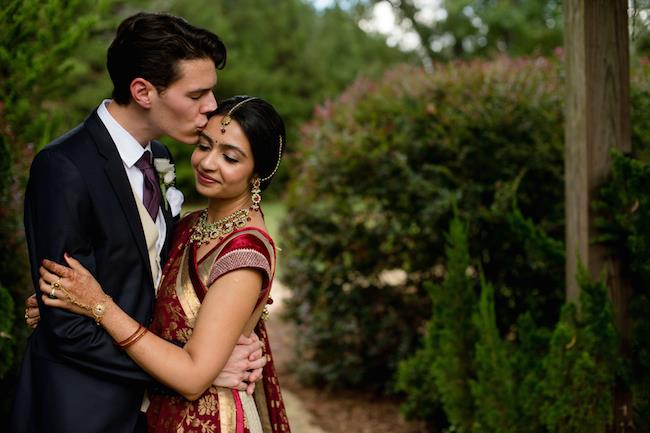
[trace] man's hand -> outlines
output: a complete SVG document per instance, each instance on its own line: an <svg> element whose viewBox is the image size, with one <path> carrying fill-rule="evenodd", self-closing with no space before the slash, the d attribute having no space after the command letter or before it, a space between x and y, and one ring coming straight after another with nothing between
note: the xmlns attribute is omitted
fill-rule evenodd
<svg viewBox="0 0 650 433"><path fill-rule="evenodd" d="M255 382L261 379L262 375L262 369L266 363L266 358L263 352L263 344L255 333L252 333L250 337L240 336L238 342L225 366L213 383L217 386L237 389L241 391L246 390L249 395L253 394L255 387Z"/></svg>

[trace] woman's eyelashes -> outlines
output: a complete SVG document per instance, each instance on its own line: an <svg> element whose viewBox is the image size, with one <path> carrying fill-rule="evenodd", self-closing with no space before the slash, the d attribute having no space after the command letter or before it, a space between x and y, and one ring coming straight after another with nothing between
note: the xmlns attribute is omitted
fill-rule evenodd
<svg viewBox="0 0 650 433"><path fill-rule="evenodd" d="M229 163L230 164L235 164L239 162L239 160L230 156L229 155L224 153L223 156L225 161Z"/></svg>
<svg viewBox="0 0 650 433"><path fill-rule="evenodd" d="M211 145L208 143L202 140L203 141L199 141L197 145L198 149L202 151L207 151L211 150Z"/></svg>

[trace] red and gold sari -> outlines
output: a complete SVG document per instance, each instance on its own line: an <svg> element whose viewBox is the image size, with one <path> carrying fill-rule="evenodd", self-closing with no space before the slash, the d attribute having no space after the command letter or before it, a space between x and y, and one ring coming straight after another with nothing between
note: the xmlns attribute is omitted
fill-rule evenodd
<svg viewBox="0 0 650 433"><path fill-rule="evenodd" d="M243 392L230 389L211 386L196 401L189 401L178 394L161 386L155 386L149 391L150 405L147 411L147 420L149 433L271 433L290 432L288 423L264 323L260 318L271 288L275 267L275 247L269 235L257 228L242 228L228 235L200 260L196 261L196 245L188 241L200 211L189 215L179 222L174 235L170 257L164 270L154 312L154 319L150 328L157 335L182 347L190 338L201 303L211 284L222 275L235 269L246 268L256 268L263 274L263 285L257 304L243 333L254 330L264 344L267 363L263 370L263 377L252 397Z"/></svg>

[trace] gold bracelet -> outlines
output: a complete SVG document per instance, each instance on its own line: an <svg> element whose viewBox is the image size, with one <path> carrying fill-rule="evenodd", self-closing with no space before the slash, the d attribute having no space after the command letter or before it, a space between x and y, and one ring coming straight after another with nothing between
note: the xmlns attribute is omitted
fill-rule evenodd
<svg viewBox="0 0 650 433"><path fill-rule="evenodd" d="M106 295L104 300L99 302L95 303L91 310L92 314L93 314L96 324L99 325L106 311L107 305L106 305L108 301L112 299L110 296Z"/></svg>

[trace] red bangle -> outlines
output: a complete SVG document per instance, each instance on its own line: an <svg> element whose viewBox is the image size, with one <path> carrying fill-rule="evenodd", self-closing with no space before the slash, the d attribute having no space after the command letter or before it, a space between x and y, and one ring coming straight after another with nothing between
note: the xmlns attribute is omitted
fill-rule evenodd
<svg viewBox="0 0 650 433"><path fill-rule="evenodd" d="M140 323L135 332L128 337L124 340L116 343L117 346L124 349L130 346L140 339L148 330Z"/></svg>

